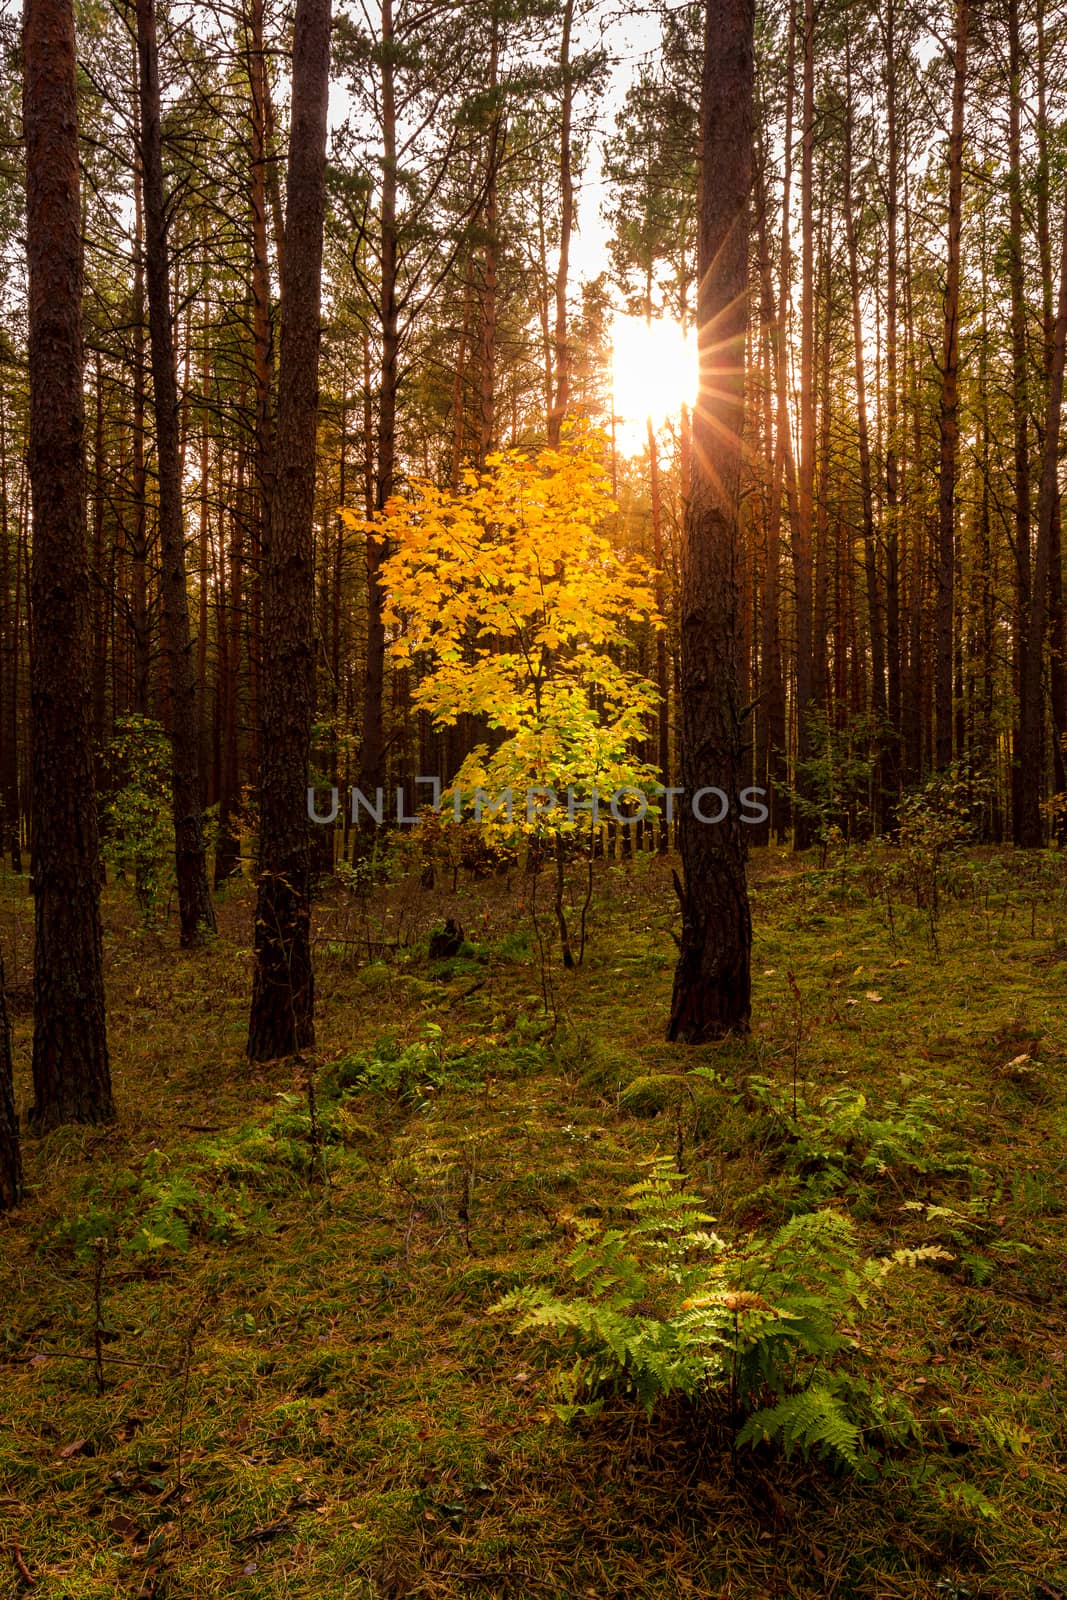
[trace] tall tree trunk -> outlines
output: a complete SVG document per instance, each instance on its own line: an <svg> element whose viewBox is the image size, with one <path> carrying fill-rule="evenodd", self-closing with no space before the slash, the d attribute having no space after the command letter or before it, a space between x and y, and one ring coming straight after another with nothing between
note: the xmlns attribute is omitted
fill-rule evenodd
<svg viewBox="0 0 1067 1600"><path fill-rule="evenodd" d="M902 579L906 602L901 609L907 621L907 671L902 667L902 731L903 777L906 782L917 782L922 774L923 716L926 677L923 655L922 567L926 517L921 505L911 515L902 556ZM914 398L919 392L912 288L912 242L907 120L902 121L901 169L902 179L904 267L902 277L904 308L904 369L907 376L907 390ZM923 470L923 441L921 407L912 400L912 438L903 424L900 431L902 482L918 481ZM906 450L911 443L910 461Z"/></svg>
<svg viewBox="0 0 1067 1600"><path fill-rule="evenodd" d="M872 669L871 710L880 720L886 711L885 650L882 607L877 568L877 552L866 392L866 383L856 227L852 199L852 126L851 75L849 58L848 98L845 110L845 137L844 214L851 293L863 542Z"/></svg>
<svg viewBox="0 0 1067 1600"><path fill-rule="evenodd" d="M1053 734L1053 790L1058 796L1067 793L1067 612L1064 601L1063 565L1061 531L1061 506L1058 500L1053 511L1049 574L1050 697ZM1046 381L1052 372L1055 345L1053 292L1049 211L1048 115L1047 104L1048 49L1045 28L1044 0L1039 0L1036 9L1037 52L1037 213L1038 237L1041 265ZM1067 812L1061 809L1054 814L1053 833L1060 845L1067 841Z"/></svg>
<svg viewBox="0 0 1067 1600"><path fill-rule="evenodd" d="M481 337L479 397L479 465L483 466L496 441L496 364L499 227L498 176L501 153L503 121L499 107L493 103L487 151L486 196L484 210L485 239L481 302ZM492 18L488 92L495 97L498 92L500 23L495 7Z"/></svg>
<svg viewBox="0 0 1067 1600"><path fill-rule="evenodd" d="M1058 464L1065 356L1067 349L1067 195L1065 191L1058 311L1055 326L1047 388L1042 470L1038 499L1038 523L1020 698L1021 803L1018 843L1025 848L1040 847L1043 841L1040 804L1043 761L1042 674L1054 525L1059 499Z"/></svg>
<svg viewBox="0 0 1067 1600"><path fill-rule="evenodd" d="M214 883L217 890L238 870L240 859L238 817L240 802L239 737L238 723L243 595L244 523L246 512L245 471L245 446L239 444L233 505L229 513L230 538L228 556L220 549L220 569L225 561L228 568L225 605L222 596L223 585L220 579L217 613L218 667L218 768L219 820L214 866ZM259 488L258 479L249 498L258 504Z"/></svg>
<svg viewBox="0 0 1067 1600"><path fill-rule="evenodd" d="M381 24L381 87L383 158L381 221L381 276L379 314L382 342L375 492L375 511L383 511L394 490L399 349L397 185L398 181L397 120L392 0L383 0ZM384 701L385 665L384 593L380 574L387 555L387 541L368 531L366 538L367 627L359 777L359 786L373 805L376 790L385 782ZM366 813L361 810L361 819L370 827Z"/></svg>
<svg viewBox="0 0 1067 1600"><path fill-rule="evenodd" d="M137 0L142 165L146 232L146 264L158 470L161 592L171 731L173 815L181 945L187 948L198 946L216 927L208 880L203 830L196 672L190 626L183 511L179 403L170 292L168 228L163 176L158 49L154 0Z"/></svg>
<svg viewBox="0 0 1067 1600"><path fill-rule="evenodd" d="M668 1038L696 1043L749 1027L751 929L739 795L745 769L745 735L737 688L742 666L740 498L748 264L748 206L753 166L754 0L707 0L700 118L701 164L698 235L698 338L701 355L701 392L693 423L693 452L682 556L681 629L681 780L685 792L679 833L684 874L681 947L675 974ZM698 820L693 806L708 804L707 788L720 788L728 798L727 816L717 824Z"/></svg>
<svg viewBox="0 0 1067 1600"><path fill-rule="evenodd" d="M10 1037L6 1005L3 962L0 954L0 1213L17 1206L23 1197L23 1184L18 1122L14 1098Z"/></svg>
<svg viewBox="0 0 1067 1600"><path fill-rule="evenodd" d="M254 934L255 960L248 1052L252 1060L268 1060L300 1052L314 1043L314 990L310 935L310 865L307 793L315 682L313 522L317 436L322 257L325 207L325 153L329 87L331 0L298 0L294 35L291 117L279 364L279 394L269 538L264 554L263 734L261 756L259 882Z"/></svg>
<svg viewBox="0 0 1067 1600"><path fill-rule="evenodd" d="M783 488L786 496L790 531L790 550L796 553L800 541L798 495L790 423L788 342L790 286L792 279L792 253L790 243L790 210L795 84L796 0L790 0L785 93L785 128L783 164L781 246L777 326L775 332L775 449L769 522L774 542L778 544ZM767 704L771 827L779 843L785 838L790 823L790 803L788 795L788 733L780 619L775 602L771 648L774 653ZM773 580L776 592L779 586L778 561L775 557Z"/></svg>
<svg viewBox="0 0 1067 1600"><path fill-rule="evenodd" d="M647 421L650 462L650 487L653 542L654 588L656 609L662 618L666 619L663 562L664 556L661 478L656 434L651 417ZM667 668L667 646L666 627L661 627L656 631L655 646L656 657L657 715L656 761L660 781L666 788L669 784L669 714ZM669 847L669 826L664 809L659 818L656 834L658 852L665 852Z"/></svg>
<svg viewBox="0 0 1067 1600"><path fill-rule="evenodd" d="M1014 549L1016 582L1015 613L1013 633L1013 670L1015 694L1015 725L1012 731L1011 785L1013 837L1020 844L1023 807L1022 786L1033 779L1022 764L1020 709L1022 685L1027 651L1026 634L1029 619L1031 592L1031 504L1027 333L1023 254L1023 208L1021 154L1021 78L1022 68L1018 0L1008 0L1009 68L1008 97L1009 104L1008 177L1009 191L1008 272L1011 302L1011 333L1014 479Z"/></svg>
<svg viewBox="0 0 1067 1600"><path fill-rule="evenodd" d="M26 0L24 11L24 118L26 157L30 410L29 471L32 488L31 665L35 921L33 1075L35 1100L31 1119L42 1131L70 1121L103 1122L114 1116L106 1032L99 894L99 862L90 718L88 569L86 535L82 324L82 261L74 0Z"/></svg>
<svg viewBox="0 0 1067 1600"><path fill-rule="evenodd" d="M561 90L560 161L560 182L561 212L559 256L555 281L554 371L555 377L553 402L548 418L547 441L550 448L558 450L569 399L570 379L570 357L567 328L567 303L570 250L575 208L572 136L573 98L574 93L571 57L571 39L575 0L565 0L560 55Z"/></svg>
<svg viewBox="0 0 1067 1600"><path fill-rule="evenodd" d="M955 33L953 51L952 117L949 147L948 225L939 432L940 437L935 634L935 762L938 769L949 767L953 756L953 673L955 557L955 497L959 431L958 408L959 313L964 115L970 0L956 0Z"/></svg>
<svg viewBox="0 0 1067 1600"><path fill-rule="evenodd" d="M93 465L94 477L92 561L91 571L92 659L91 671L92 691L92 723L98 781L103 775L109 733L106 710L108 619L107 613L109 588L107 579L104 524L106 471L103 376L100 358L97 353L94 373L95 415Z"/></svg>
<svg viewBox="0 0 1067 1600"><path fill-rule="evenodd" d="M21 872L17 697L21 619L17 597L19 591L17 538L12 562L11 520L9 504L7 402L6 392L0 387L0 858L7 854L14 872ZM12 569L16 580L12 585Z"/></svg>
<svg viewBox="0 0 1067 1600"><path fill-rule="evenodd" d="M762 372L763 514L763 556L759 601L759 709L755 746L755 774L758 785L772 785L772 767L775 760L774 725L779 704L784 718L784 686L782 678L779 611L781 484L777 470L777 453L773 415L777 365L776 344L778 326L771 266L768 219L766 155L761 145L757 159L757 228L760 280L760 315ZM769 842L772 818L769 807L767 821L753 827L752 844L764 845ZM787 113L787 123L791 121L791 105Z"/></svg>
<svg viewBox="0 0 1067 1600"><path fill-rule="evenodd" d="M251 0L247 30L248 44L246 68L250 95L250 187L252 263L251 280L255 398L256 484L256 545L264 543L271 495L272 441L272 349L270 268L267 229L267 78L264 39L263 0Z"/></svg>
<svg viewBox="0 0 1067 1600"><path fill-rule="evenodd" d="M463 312L452 382L451 405L452 427L452 441L450 463L450 485L454 494L458 489L464 454L466 434L466 384L471 328L474 306L474 259L472 250L467 259L464 277Z"/></svg>
<svg viewBox="0 0 1067 1600"><path fill-rule="evenodd" d="M132 473L133 523L131 545L131 625L133 636L133 681L132 708L138 715L147 716L149 708L149 676L151 653L148 592L148 540L145 414L146 373L144 231L142 165L140 152L141 122L139 96L135 93L134 122L134 195L133 392L133 450ZM135 53L135 77L140 74Z"/></svg>
<svg viewBox="0 0 1067 1600"><path fill-rule="evenodd" d="M17 1206L23 1197L23 1184L18 1122L14 1098L10 1037L6 1005L3 962L0 954L0 1213Z"/></svg>
<svg viewBox="0 0 1067 1600"><path fill-rule="evenodd" d="M814 587L812 601L812 705L824 709L827 698L827 605L828 601L831 433L831 375L833 344L833 284L832 261L833 219L832 198L827 195L821 227L822 236L819 262L821 282L816 317L821 312L820 346L818 357L818 399L817 428L818 449L814 530ZM824 180L819 187L826 194Z"/></svg>
<svg viewBox="0 0 1067 1600"><path fill-rule="evenodd" d="M196 659L196 678L200 719L200 770L202 803L213 803L207 792L207 777L210 767L210 732L208 712L208 675L210 576L212 561L211 501L210 493L211 443L209 420L211 377L210 306L205 304L201 377L201 407L198 476L198 540L197 561L198 575Z"/></svg>
<svg viewBox="0 0 1067 1600"><path fill-rule="evenodd" d="M886 116L886 371L885 375L886 409L885 487L887 714L891 733L887 747L887 787L891 794L899 790L900 761L899 746L902 703L900 608L898 390L898 246L897 226L899 161L897 131L897 74L895 32L895 0L886 0L884 27Z"/></svg>
<svg viewBox="0 0 1067 1600"><path fill-rule="evenodd" d="M810 757L810 714L816 692L813 670L812 562L816 437L815 374L815 246L813 209L815 0L804 0L802 157L801 172L801 222L802 226L800 448L797 522L792 548L795 588L796 761L799 769ZM794 840L797 850L810 846L813 834L811 819L802 807L796 809ZM796 789L804 799L807 779L798 771Z"/></svg>

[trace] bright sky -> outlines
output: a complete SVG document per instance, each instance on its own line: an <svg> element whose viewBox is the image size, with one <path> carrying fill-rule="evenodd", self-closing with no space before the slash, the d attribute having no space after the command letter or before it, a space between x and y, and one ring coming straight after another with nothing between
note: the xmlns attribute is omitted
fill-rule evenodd
<svg viewBox="0 0 1067 1600"><path fill-rule="evenodd" d="M598 137L589 154L578 197L578 223L571 253L577 282L593 279L609 267L608 248L610 229L602 214L609 195L602 171L602 140L615 132L615 120L622 108L626 93L644 60L654 57L659 48L661 29L658 11L648 14L617 16L581 41L581 48L591 48L599 42L608 51L613 63L606 89L597 106Z"/></svg>

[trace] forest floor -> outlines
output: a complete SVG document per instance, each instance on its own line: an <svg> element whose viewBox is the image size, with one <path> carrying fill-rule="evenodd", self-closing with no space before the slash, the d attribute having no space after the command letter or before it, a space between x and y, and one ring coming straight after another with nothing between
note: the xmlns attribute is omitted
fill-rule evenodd
<svg viewBox="0 0 1067 1600"><path fill-rule="evenodd" d="M901 1597L1062 1599L1067 1593L1067 860L974 851L957 862L935 919L890 888L872 851L821 871L775 850L755 853L753 1030L750 1039L690 1051L663 1042L674 958L669 863L649 857L599 867L584 965L552 972L549 1018L522 874L426 891L415 874L370 903L333 888L317 913L318 1041L314 1134L305 1081L291 1066L252 1070L242 1058L249 990L250 886L240 884L221 901L219 939L202 954L179 954L173 923L146 930L121 887L105 894L110 1039L119 1118L113 1128L71 1128L26 1144L29 1201L0 1227L0 1594L58 1600L224 1596L447 1600ZM553 1347L488 1310L512 1287L558 1281L578 1217L624 1217L624 1196L657 1153L674 1156L726 1235L765 1229L814 1202L849 1212L871 1254L936 1241L954 1258L895 1274L854 1329L856 1352L921 1423L921 1439L862 1477L768 1447L733 1452L720 1413L671 1406L651 1419L623 1398L569 1427L549 1409ZM31 906L22 881L0 878L0 934L13 1001L18 1100L29 1102ZM854 1131L835 1145L825 1097L860 1090L886 1134L877 1160ZM449 913L461 920L469 941L453 959L430 961L426 936ZM692 1097L670 1075L698 1064L719 1069ZM795 1057L799 1111L790 1121Z"/></svg>

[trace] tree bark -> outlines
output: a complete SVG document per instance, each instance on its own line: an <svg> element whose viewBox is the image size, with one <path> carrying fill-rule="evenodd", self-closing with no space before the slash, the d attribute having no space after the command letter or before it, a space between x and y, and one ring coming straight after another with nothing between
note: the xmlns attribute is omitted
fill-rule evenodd
<svg viewBox="0 0 1067 1600"><path fill-rule="evenodd" d="M82 317L82 259L74 0L26 0L24 11L24 116L26 159L30 409L29 469L33 503L31 591L31 698L34 732L32 777L35 910L33 1079L35 1099L31 1120L43 1131L66 1122L103 1122L114 1116L106 1033L99 895L99 863L92 747L85 483Z"/></svg>
<svg viewBox="0 0 1067 1600"><path fill-rule="evenodd" d="M7 855L15 872L21 873L19 772L18 767L18 695L20 619L17 537L13 562L10 534L11 523L8 486L7 392L0 390L0 856ZM16 582L11 581L13 568Z"/></svg>
<svg viewBox="0 0 1067 1600"><path fill-rule="evenodd" d="M657 439L651 416L647 421L650 468L651 517L653 540L654 590L656 610L666 624L662 495ZM668 692L666 625L657 629L655 638L657 706L656 762L660 781L665 788L670 784L669 767L670 723ZM657 852L664 853L668 850L670 830L664 807L656 827Z"/></svg>
<svg viewBox="0 0 1067 1600"><path fill-rule="evenodd" d="M784 743L784 686L781 661L779 593L781 492L776 434L774 423L778 322L772 278L767 209L766 154L762 148L758 152L756 210L760 282L761 359L763 367L762 419L764 484L763 505L763 554L759 603L759 712L755 746L755 772L757 782L773 791L766 822L753 827L753 844L766 845L770 838L774 792L781 778L773 771ZM787 105L787 143L790 137L792 104Z"/></svg>
<svg viewBox="0 0 1067 1600"><path fill-rule="evenodd" d="M17 1206L23 1197L22 1167L17 1114L15 1109L9 1028L6 1007L3 963L0 955L0 1213Z"/></svg>
<svg viewBox="0 0 1067 1600"><path fill-rule="evenodd" d="M901 711L901 667L899 519L898 366L898 238L897 229L899 165L897 129L897 74L895 32L895 0L887 0L884 25L886 118L886 372L885 376L886 410L885 486L886 500L886 619L887 709L890 733L887 749L887 787L892 795L899 791L900 764L899 751Z"/></svg>
<svg viewBox="0 0 1067 1600"><path fill-rule="evenodd" d="M133 663L132 708L139 715L148 715L151 648L148 594L148 542L145 419L146 366L145 353L145 279L142 163L140 154L141 126L139 98L135 91L134 122L134 261L133 324L134 365L133 378L133 439L132 490L134 521L131 542L131 626L133 634ZM135 76L140 73L135 54Z"/></svg>
<svg viewBox="0 0 1067 1600"><path fill-rule="evenodd" d="M374 510L383 511L394 490L399 349L397 184L398 178L397 119L392 0L383 0L381 27L381 88L383 155L381 223L381 277L379 311L382 344ZM359 776L359 786L373 804L375 792L385 780L384 707L385 660L384 597L380 572L387 556L387 542L368 531L365 548L367 596L366 648Z"/></svg>
<svg viewBox="0 0 1067 1600"><path fill-rule="evenodd" d="M1047 389L1042 471L1038 499L1038 524L1020 693L1020 734L1021 774L1018 843L1025 848L1039 848L1044 841L1040 805L1043 760L1042 672L1049 597L1049 577L1059 496L1058 463L1065 357L1067 349L1067 196L1065 192L1058 310L1054 331Z"/></svg>
<svg viewBox="0 0 1067 1600"><path fill-rule="evenodd" d="M555 378L553 400L548 419L547 441L550 448L558 449L569 400L570 380L570 355L567 330L567 302L570 248L575 209L572 142L573 82L571 63L571 38L575 0L565 0L560 55L561 88L560 181L561 210L560 245L555 284L554 369Z"/></svg>
<svg viewBox="0 0 1067 1600"><path fill-rule="evenodd" d="M814 380L815 354L814 229L813 209L815 0L804 0L801 202L802 249L801 272L801 331L800 454L798 480L798 513L792 548L795 586L796 760L799 768L810 756L810 714L816 692L813 669L813 612L812 571L816 428ZM797 850L809 847L813 833L810 819L802 807L796 808L794 842ZM796 790L803 799L806 786L805 775L797 773Z"/></svg>
<svg viewBox="0 0 1067 1600"><path fill-rule="evenodd" d="M939 426L940 437L935 636L935 762L938 770L950 766L953 756L953 627L955 572L955 495L959 432L958 407L959 318L964 113L970 0L957 0L953 54L952 118L949 147L948 227Z"/></svg>
<svg viewBox="0 0 1067 1600"><path fill-rule="evenodd" d="M708 0L700 114L701 166L698 232L698 334L701 376L700 395L693 422L691 477L683 540L681 591L681 782L685 790L679 835L684 872L682 942L675 974L668 1038L696 1043L749 1028L751 924L745 873L745 843L738 798L745 770L744 726L737 688L742 666L740 497L748 266L748 205L753 166L754 0ZM720 788L728 798L727 815L717 824L699 821L694 811L701 789Z"/></svg>
<svg viewBox="0 0 1067 1600"><path fill-rule="evenodd" d="M789 413L788 380L788 342L790 285L792 277L792 253L790 245L790 208L795 86L796 0L790 0L785 95L785 129L782 192L782 212L778 312L775 334L775 386L776 392L775 449L769 521L773 543L778 544L783 489L788 511L791 550L796 553L800 538L797 486ZM771 621L770 659L771 665L766 715L769 745L770 825L779 843L786 837L791 811L788 793L788 730L782 650L781 625L777 603L779 557L774 554L774 615Z"/></svg>
<svg viewBox="0 0 1067 1600"><path fill-rule="evenodd" d="M268 145L267 122L268 88L264 40L263 0L251 0L247 29L247 71L250 101L249 197L251 210L253 367L255 391L255 545L262 546L265 541L270 506L273 451L271 395L273 364L270 271L267 228L267 185Z"/></svg>
<svg viewBox="0 0 1067 1600"><path fill-rule="evenodd" d="M1054 506L1050 555L1049 582L1050 703L1053 733L1053 791L1059 795L1067 792L1067 614L1065 610L1061 530L1061 505ZM1055 341L1049 207L1048 109L1047 104L1048 57L1044 0L1039 0L1036 9L1037 48L1036 53L1038 110L1036 131L1038 155L1037 186L1037 224L1041 267L1046 378L1051 374ZM1060 810L1054 816L1053 834L1059 844L1067 843L1067 813Z"/></svg>
<svg viewBox="0 0 1067 1600"><path fill-rule="evenodd" d="M228 550L220 549L219 599L217 608L218 670L217 718L218 728L219 817L213 881L217 890L240 869L240 839L238 833L240 792L238 709L240 676L243 597L244 526L246 510L245 473L245 448L243 440L238 451L233 507L229 514L230 539ZM250 498L259 503L258 481ZM226 565L228 581L223 584L221 568Z"/></svg>
<svg viewBox="0 0 1067 1600"><path fill-rule="evenodd" d="M500 108L494 103L487 143L486 198L484 208L484 229L485 237L481 300L481 339L479 385L479 434L478 463L481 468L494 447L496 436L496 368L499 232L498 174L501 156L503 120ZM495 97L499 87L500 19L494 7L492 19L489 70L489 93Z"/></svg>
<svg viewBox="0 0 1067 1600"><path fill-rule="evenodd" d="M844 214L851 294L863 541L872 670L871 709L880 722L886 714L885 647L882 606L877 567L877 551L866 391L866 382L858 259L858 246L852 196L852 108L850 59L848 55L848 97L845 109Z"/></svg>
<svg viewBox="0 0 1067 1600"><path fill-rule="evenodd" d="M1014 547L1016 582L1013 654L1016 717L1012 735L1011 783L1013 836L1019 844L1023 812L1022 785L1030 781L1022 766L1021 695L1027 649L1026 637L1031 601L1031 502L1027 336L1023 252L1023 209L1021 155L1021 55L1018 0L1008 0L1009 68L1008 95L1009 104L1008 177L1009 192L1008 269L1011 304L1010 328L1011 337L1014 473Z"/></svg>
<svg viewBox="0 0 1067 1600"><path fill-rule="evenodd" d="M169 699L172 764L171 777L181 946L196 947L215 931L215 917L209 890L203 830L196 670L190 626L183 511L179 401L171 305L167 214L163 174L159 71L155 0L137 0L141 141L146 240L145 252L157 451L162 610Z"/></svg>
<svg viewBox="0 0 1067 1600"><path fill-rule="evenodd" d="M315 684L313 523L319 390L318 377L325 194L325 159L330 57L331 0L298 0L294 34L291 121L279 363L279 393L269 537L264 553L264 637L259 880L254 936L255 960L248 1052L252 1060L268 1060L300 1052L314 1043L314 988L310 935L310 856L306 798Z"/></svg>

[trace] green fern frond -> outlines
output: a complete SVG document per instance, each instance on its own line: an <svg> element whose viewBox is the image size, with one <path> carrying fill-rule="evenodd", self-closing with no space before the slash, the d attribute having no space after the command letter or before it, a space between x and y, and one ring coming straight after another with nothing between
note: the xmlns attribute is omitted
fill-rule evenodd
<svg viewBox="0 0 1067 1600"><path fill-rule="evenodd" d="M758 1411L748 1418L737 1435L737 1445L753 1445L763 1442L778 1442L788 1457L797 1448L807 1458L814 1452L854 1468L861 1465L860 1430L850 1419L840 1399L828 1387L816 1385L780 1401L776 1406Z"/></svg>
<svg viewBox="0 0 1067 1600"><path fill-rule="evenodd" d="M949 1503L968 1511L987 1521L999 1520L1001 1515L997 1506L976 1486L962 1480L942 1480L939 1486L942 1498Z"/></svg>

